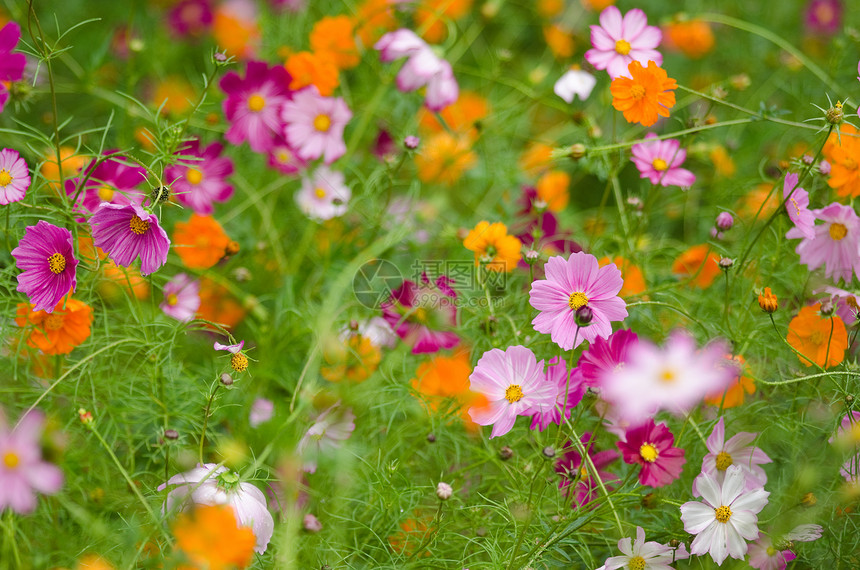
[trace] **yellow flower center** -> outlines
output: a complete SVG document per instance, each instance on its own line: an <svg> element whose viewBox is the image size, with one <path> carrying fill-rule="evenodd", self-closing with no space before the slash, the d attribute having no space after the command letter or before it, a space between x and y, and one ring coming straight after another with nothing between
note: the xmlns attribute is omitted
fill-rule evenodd
<svg viewBox="0 0 860 570"><path fill-rule="evenodd" d="M248 98L247 107L251 112L260 112L265 108L266 104L266 100L260 94L255 94Z"/></svg>
<svg viewBox="0 0 860 570"><path fill-rule="evenodd" d="M132 232L138 235L143 235L149 230L150 226L150 222L142 219L135 214L131 219L129 225Z"/></svg>
<svg viewBox="0 0 860 570"><path fill-rule="evenodd" d="M775 555L777 551L773 546L769 546L766 550L767 555L770 557L774 556Z"/></svg>
<svg viewBox="0 0 860 570"><path fill-rule="evenodd" d="M715 517L718 522L724 523L724 524L728 522L732 514L730 507L726 506L719 506L715 511Z"/></svg>
<svg viewBox="0 0 860 570"><path fill-rule="evenodd" d="M628 570L644 570L646 567L646 563L643 557L639 556L634 557L629 559L628 563Z"/></svg>
<svg viewBox="0 0 860 570"><path fill-rule="evenodd" d="M618 54L623 55L628 55L631 50L631 46L629 42L623 39L621 39L616 41L615 46L615 50Z"/></svg>
<svg viewBox="0 0 860 570"><path fill-rule="evenodd" d="M284 149L277 150L276 156L277 160L281 163L286 164L290 162L292 158L292 156L290 152Z"/></svg>
<svg viewBox="0 0 860 570"><path fill-rule="evenodd" d="M584 306L588 303L589 299L584 293L580 292L575 292L570 295L569 299L568 304L571 309L575 311Z"/></svg>
<svg viewBox="0 0 860 570"><path fill-rule="evenodd" d="M519 385L510 385L505 392L505 399L510 403L514 403L520 400L524 395Z"/></svg>
<svg viewBox="0 0 860 570"><path fill-rule="evenodd" d="M63 272L66 266L66 258L60 253L58 252L53 254L48 258L48 262L49 266L51 272L55 274L59 274Z"/></svg>
<svg viewBox="0 0 860 570"><path fill-rule="evenodd" d="M319 199L323 199L326 197L326 193L324 189L317 187L314 192L317 198Z"/></svg>
<svg viewBox="0 0 860 570"><path fill-rule="evenodd" d="M644 443L640 448L640 455L646 462L653 463L655 462L659 455L659 453L655 446L649 443Z"/></svg>
<svg viewBox="0 0 860 570"><path fill-rule="evenodd" d="M234 371L239 372L244 372L248 367L249 362L246 356L240 352L232 355L230 364Z"/></svg>
<svg viewBox="0 0 860 570"><path fill-rule="evenodd" d="M107 202L110 202L113 198L115 191L111 188L107 186L103 186L98 189L97 194L100 200Z"/></svg>
<svg viewBox="0 0 860 570"><path fill-rule="evenodd" d="M13 182L13 178L8 170L2 169L4 170L0 170L0 187L4 187L9 185Z"/></svg>
<svg viewBox="0 0 860 570"><path fill-rule="evenodd" d="M638 84L634 84L630 89L630 94L633 99L638 101L644 97L646 92L645 87Z"/></svg>
<svg viewBox="0 0 860 570"><path fill-rule="evenodd" d="M652 163L653 168L658 171L664 171L668 169L668 163L661 158L655 158Z"/></svg>
<svg viewBox="0 0 860 570"><path fill-rule="evenodd" d="M428 320L428 313L426 309L422 307L419 307L414 310L413 315L414 319L420 323L426 323Z"/></svg>
<svg viewBox="0 0 860 570"><path fill-rule="evenodd" d="M318 114L313 121L313 125L316 130L320 132L327 132L331 126L331 121L330 117L324 114Z"/></svg>
<svg viewBox="0 0 860 570"><path fill-rule="evenodd" d="M203 179L203 175L200 171L193 168L189 168L186 173L185 177L189 184L193 185L197 185L201 183Z"/></svg>
<svg viewBox="0 0 860 570"><path fill-rule="evenodd" d="M174 306L178 304L178 298L176 294L171 293L167 296L166 301L169 306Z"/></svg>
<svg viewBox="0 0 860 570"><path fill-rule="evenodd" d="M44 322L45 328L48 330L54 331L62 329L64 324L64 316L55 312L47 316Z"/></svg>
<svg viewBox="0 0 860 570"><path fill-rule="evenodd" d="M831 238L835 241L839 241L843 239L847 234L847 230L846 226L840 223L836 222L831 224L829 228L829 234Z"/></svg>
<svg viewBox="0 0 860 570"><path fill-rule="evenodd" d="M10 469L14 469L20 464L20 459L17 454L11 451L9 451L4 454L3 459L3 463L6 468Z"/></svg>
<svg viewBox="0 0 860 570"><path fill-rule="evenodd" d="M660 381L664 383L673 383L676 379L676 374L674 370L670 369L664 369L659 377Z"/></svg>
<svg viewBox="0 0 860 570"><path fill-rule="evenodd" d="M717 455L715 462L717 469L721 471L726 471L729 466L733 465L733 459L731 455L723 451Z"/></svg>

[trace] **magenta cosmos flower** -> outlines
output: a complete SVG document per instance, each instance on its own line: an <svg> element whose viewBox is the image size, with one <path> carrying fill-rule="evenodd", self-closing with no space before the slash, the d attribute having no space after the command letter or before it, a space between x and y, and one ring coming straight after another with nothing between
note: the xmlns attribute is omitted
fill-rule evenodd
<svg viewBox="0 0 860 570"><path fill-rule="evenodd" d="M22 200L25 196L27 190L30 186L31 180L26 162L20 156L18 152L14 150L4 148L0 153L0 205L5 205Z"/></svg>
<svg viewBox="0 0 860 570"><path fill-rule="evenodd" d="M771 539L766 536L761 536L753 543L749 545L749 563L750 567L762 570L785 570L787 563L795 559L796 555L790 550L780 550L774 547Z"/></svg>
<svg viewBox="0 0 860 570"><path fill-rule="evenodd" d="M402 340L411 345L413 354L432 353L442 349L454 348L459 342L459 338L452 330L456 325L456 294L449 284L453 281L442 275L432 284L427 276L423 273L420 285L405 279L401 286L392 291L391 295L381 306L383 317Z"/></svg>
<svg viewBox="0 0 860 570"><path fill-rule="evenodd" d="M290 76L283 66L277 65L270 67L265 62L248 61L244 80L235 72L229 72L220 80L220 86L228 96L223 103L223 108L226 118L232 124L225 135L226 140L237 145L247 140L251 149L257 152L266 152L274 146L276 136L284 129L281 120L281 109L290 96Z"/></svg>
<svg viewBox="0 0 860 570"><path fill-rule="evenodd" d="M309 86L294 94L293 99L285 104L281 113L281 117L285 124L284 133L287 142L295 149L299 158L303 160L312 160L323 158L326 164L330 164L342 156L347 151L343 136L344 128L353 115L342 98L321 96L315 86Z"/></svg>
<svg viewBox="0 0 860 570"><path fill-rule="evenodd" d="M696 179L694 174L688 170L680 168L686 157L686 151L680 148L680 141L675 139L657 140L655 133L650 133L645 137L645 141L632 146L632 160L640 172L640 177L649 179L652 184L664 186L678 186L684 188L692 186Z"/></svg>
<svg viewBox="0 0 860 570"><path fill-rule="evenodd" d="M190 208L196 213L202 215L210 215L214 212L213 202L225 202L233 196L234 188L226 182L226 178L232 175L235 170L231 158L221 156L223 146L215 141L202 150L198 139L190 142L176 153L182 157L177 164L165 168L164 177L166 182L171 185L171 191L179 203Z"/></svg>
<svg viewBox="0 0 860 570"><path fill-rule="evenodd" d="M567 364L564 359L556 357L549 361L546 373L546 381L556 385L556 397L554 401L554 405L550 408L543 407L533 412L532 421L530 428L542 431L552 424L561 425L563 409L565 418L570 418L573 408L581 401L586 389L581 372L577 369L568 371Z"/></svg>
<svg viewBox="0 0 860 570"><path fill-rule="evenodd" d="M182 0L170 10L168 17L168 23L171 29L176 35L184 37L186 36L197 37L201 36L211 28L214 18L211 4L209 0Z"/></svg>
<svg viewBox="0 0 860 570"><path fill-rule="evenodd" d="M273 147L269 150L268 157L268 165L286 174L291 175L296 174L304 170L307 166L307 162L298 157L294 148L287 144L282 135L277 138Z"/></svg>
<svg viewBox="0 0 860 570"><path fill-rule="evenodd" d="M833 35L837 33L842 23L843 7L841 0L811 0L808 5L805 12L805 24L808 30L816 34L829 35Z"/></svg>
<svg viewBox="0 0 860 570"><path fill-rule="evenodd" d="M9 97L9 93L7 88L5 82L19 81L23 78L23 74L26 64L26 59L23 53L12 53L19 41L21 33L19 25L15 22L8 22L0 31L0 112L2 112Z"/></svg>
<svg viewBox="0 0 860 570"><path fill-rule="evenodd" d="M786 234L786 239L798 239L802 238L811 239L815 239L815 215L808 209L809 203L809 197L808 192L798 186L798 176L795 172L785 175L783 195L786 201L785 206L788 214L795 227L789 230Z"/></svg>
<svg viewBox="0 0 860 570"><path fill-rule="evenodd" d="M690 501L680 507L681 516L686 532L697 535L691 545L690 553L694 555L703 555L708 552L717 565L721 565L727 556L742 560L748 549L747 541L756 539L759 535L757 515L768 502L769 493L762 488L750 491L745 490L745 474L739 466L733 465L728 470L722 486L707 473L699 474L694 485L694 496L702 496L703 502Z"/></svg>
<svg viewBox="0 0 860 570"><path fill-rule="evenodd" d="M637 537L634 543L629 536L619 540L617 545L623 556L610 557L598 570L614 570L622 568L640 570L672 570L670 564L677 560L687 559L688 555L683 547L677 549L653 541L645 542L645 533L643 529L637 526Z"/></svg>
<svg viewBox="0 0 860 570"><path fill-rule="evenodd" d="M675 438L664 423L655 425L653 419L649 419L646 423L639 427L627 430L625 440L617 442L617 446L621 452L624 462L630 464L639 464L642 468L639 475L639 483L651 487L662 487L679 478L685 461L683 449L672 447Z"/></svg>
<svg viewBox="0 0 860 570"><path fill-rule="evenodd" d="M612 332L611 321L620 321L627 317L626 304L618 295L623 283L620 270L612 263L600 268L596 257L583 252L573 253L567 260L560 256L550 257L544 267L547 279L533 281L530 292L530 304L541 313L531 321L537 332L551 335L551 339L563 349L568 350L577 346L584 340L592 342L598 337L607 338ZM577 326L574 319L576 311L586 305L592 310L593 318L590 325L585 327Z"/></svg>
<svg viewBox="0 0 860 570"><path fill-rule="evenodd" d="M491 438L505 435L513 426L517 416L548 412L554 407L558 392L558 383L547 379L543 371L544 361L537 362L534 353L524 346L510 346L505 351L493 349L483 354L469 378L471 391L483 395L487 401L485 405L469 408L469 414L473 421L482 426L493 425Z"/></svg>
<svg viewBox="0 0 860 570"><path fill-rule="evenodd" d="M659 28L647 25L647 17L641 9L632 9L624 17L616 6L609 6L600 13L600 25L590 25L592 48L585 53L585 59L599 70L606 70L612 79L622 76L629 76L628 65L635 60L647 67L649 61L654 61L657 66L662 65L662 54L656 50L662 40L662 34Z"/></svg>
<svg viewBox="0 0 860 570"><path fill-rule="evenodd" d="M812 210L813 215L825 223L814 226L814 238L804 238L797 246L795 251L800 257L800 261L812 271L823 265L825 266L825 276L834 280L842 279L846 282L852 281L852 272L860 278L860 256L857 251L860 247L860 220L851 206L843 205L835 202L823 208Z"/></svg>
<svg viewBox="0 0 860 570"><path fill-rule="evenodd" d="M127 162L116 158L109 158L96 166L96 160L91 161L83 173L77 178L66 180L65 187L67 195L71 197L79 195L74 208L76 212L91 214L97 211L101 203L109 203L125 205L132 203L141 204L146 195L136 187L147 180L147 173L145 168ZM89 176L83 188L78 188L86 176ZM109 154L116 152L111 150L105 153Z"/></svg>
<svg viewBox="0 0 860 570"><path fill-rule="evenodd" d="M16 266L23 271L17 278L18 282L17 291L27 294L36 311L52 312L59 301L67 294L76 288L76 268L79 262L74 256L72 235L70 231L40 220L36 226L28 226L18 245L11 253L16 260Z"/></svg>
<svg viewBox="0 0 860 570"><path fill-rule="evenodd" d="M343 409L339 402L317 415L311 426L303 436L298 445L297 453L302 459L303 464L302 470L308 473L315 473L319 459L330 455L341 446L341 442L348 440L355 429L355 415L350 408Z"/></svg>
<svg viewBox="0 0 860 570"><path fill-rule="evenodd" d="M198 281L183 273L179 273L163 287L164 300L160 305L161 310L169 316L177 320L186 322L192 320L200 306L201 300L199 295L200 285Z"/></svg>
<svg viewBox="0 0 860 570"><path fill-rule="evenodd" d="M348 203L351 197L351 190L344 182L344 175L340 172L331 170L324 166L320 166L310 178L303 178L301 188L295 198L298 205L303 213L313 219L326 220L343 215L348 210Z"/></svg>
<svg viewBox="0 0 860 570"><path fill-rule="evenodd" d="M620 481L617 475L602 470L618 458L617 452L610 450L593 452L592 436L591 432L586 432L581 436L580 441L598 472L594 474L574 445L569 440L565 445L565 452L555 464L554 469L561 477L559 488L566 497L571 498L573 508L584 506L597 500L601 493L600 486L595 477L599 477L605 487L609 490L614 488L614 484Z"/></svg>
<svg viewBox="0 0 860 570"><path fill-rule="evenodd" d="M585 383L589 386L597 386L602 375L613 371L617 368L623 366L627 361L630 348L638 342L637 334L627 329L623 329L615 332L605 339L601 337L597 337L582 354L577 367L581 372Z"/></svg>
<svg viewBox="0 0 860 570"><path fill-rule="evenodd" d="M116 264L125 267L131 265L138 256L141 261L141 275L147 275L157 270L166 262L170 241L164 229L160 227L157 216L149 213L136 203L121 205L104 202L89 220L91 226L94 245L104 250Z"/></svg>
<svg viewBox="0 0 860 570"><path fill-rule="evenodd" d="M706 473L719 483L723 481L728 468L733 465L737 465L744 473L746 478L746 488L750 490L763 487L767 481L766 473L760 465L770 463L771 459L760 449L750 444L758 437L758 433L739 432L726 442L724 420L721 416L707 440L707 446L709 453L704 456L702 463L702 472ZM694 482L694 492L696 491Z"/></svg>
<svg viewBox="0 0 860 570"><path fill-rule="evenodd" d="M10 431L0 411L0 513L9 508L20 514L26 514L35 510L37 503L36 492L51 495L61 490L64 479L62 471L54 465L42 460L41 441L44 417L40 412L32 411L21 419L16 427Z"/></svg>

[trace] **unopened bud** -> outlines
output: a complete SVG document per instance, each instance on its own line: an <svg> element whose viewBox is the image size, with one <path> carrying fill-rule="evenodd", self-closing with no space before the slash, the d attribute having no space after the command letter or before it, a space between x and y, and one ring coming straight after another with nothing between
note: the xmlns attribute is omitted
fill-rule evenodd
<svg viewBox="0 0 860 570"><path fill-rule="evenodd" d="M431 433L427 435L426 439L428 443L435 443L436 441L436 436L432 433Z"/></svg>
<svg viewBox="0 0 860 570"><path fill-rule="evenodd" d="M727 270L732 267L734 263L733 259L726 257L724 257L720 259L719 264L720 268L724 270Z"/></svg>
<svg viewBox="0 0 860 570"><path fill-rule="evenodd" d="M778 301L777 296L772 293L770 288L766 287L762 293L758 297L758 301L761 309L768 313L774 313L778 308Z"/></svg>
<svg viewBox="0 0 860 570"><path fill-rule="evenodd" d="M576 143L570 147L570 157L575 160L583 158L587 152L587 149L584 144Z"/></svg>
<svg viewBox="0 0 860 570"><path fill-rule="evenodd" d="M543 448L542 453L544 456L551 459L551 458L555 457L556 453L555 449L550 446L548 446Z"/></svg>
<svg viewBox="0 0 860 570"><path fill-rule="evenodd" d="M844 400L846 404L846 405L850 406L854 403L855 399L854 395L849 394L845 396Z"/></svg>
<svg viewBox="0 0 860 570"><path fill-rule="evenodd" d="M452 496L453 492L452 486L444 482L440 482L437 486L436 491L436 495L439 499L443 501L448 500Z"/></svg>
<svg viewBox="0 0 860 570"><path fill-rule="evenodd" d="M590 325L593 319L593 311L588 305L584 305L577 309L574 316L575 323L580 327L586 327Z"/></svg>
<svg viewBox="0 0 860 570"><path fill-rule="evenodd" d="M806 507L814 507L817 503L817 497L811 492L807 492L801 500L801 504Z"/></svg>
<svg viewBox="0 0 860 570"><path fill-rule="evenodd" d="M310 533L316 533L322 530L322 525L320 521L312 514L309 513L303 516L303 526L304 530Z"/></svg>
<svg viewBox="0 0 860 570"><path fill-rule="evenodd" d="M178 439L179 435L179 434L176 430L172 429L167 429L164 433L164 438L168 440L174 441Z"/></svg>
<svg viewBox="0 0 860 570"><path fill-rule="evenodd" d="M225 256L233 256L239 253L240 249L240 245L236 240L232 240L227 243L225 250Z"/></svg>
<svg viewBox="0 0 860 570"><path fill-rule="evenodd" d="M81 407L78 411L79 418L81 422L85 425L89 425L93 423L94 419L92 413L88 411Z"/></svg>
<svg viewBox="0 0 860 570"><path fill-rule="evenodd" d="M226 386L230 386L233 384L234 380L230 374L226 373L222 373L220 379L222 385Z"/></svg>
<svg viewBox="0 0 860 570"><path fill-rule="evenodd" d="M417 149L420 144L420 138L413 135L409 135L404 138L404 145L407 149L412 150Z"/></svg>
<svg viewBox="0 0 860 570"><path fill-rule="evenodd" d="M820 309L819 313L823 316L828 317L832 315L835 310L835 306L832 299L827 299L821 302Z"/></svg>
<svg viewBox="0 0 860 570"><path fill-rule="evenodd" d="M499 451L499 455L502 460L506 461L512 458L514 454L513 450L508 446L503 446Z"/></svg>
<svg viewBox="0 0 860 570"><path fill-rule="evenodd" d="M720 230L725 231L730 229L733 227L734 221L733 216L728 212L721 212L716 219L716 227Z"/></svg>
<svg viewBox="0 0 860 570"><path fill-rule="evenodd" d="M844 117L843 106L840 100L835 105L827 110L825 116L826 122L832 125L838 125L843 122Z"/></svg>

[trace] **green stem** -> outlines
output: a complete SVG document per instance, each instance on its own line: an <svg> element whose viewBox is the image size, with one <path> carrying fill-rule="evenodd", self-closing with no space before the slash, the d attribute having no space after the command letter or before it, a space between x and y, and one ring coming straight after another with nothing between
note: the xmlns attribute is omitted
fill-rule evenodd
<svg viewBox="0 0 860 570"><path fill-rule="evenodd" d="M208 425L208 420L210 416L211 407L215 397L221 385L220 381L216 379L216 385L209 398L205 410L203 423L199 445L199 461L202 465L204 462L203 455L206 437L206 432Z"/></svg>

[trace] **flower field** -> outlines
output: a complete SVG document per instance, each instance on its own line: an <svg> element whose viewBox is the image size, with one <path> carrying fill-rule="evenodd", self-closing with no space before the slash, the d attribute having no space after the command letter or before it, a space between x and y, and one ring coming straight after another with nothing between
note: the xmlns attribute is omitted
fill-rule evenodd
<svg viewBox="0 0 860 570"><path fill-rule="evenodd" d="M860 568L860 220L854 203L860 192L860 18L842 0L790 0L780 3L628 0L162 0L120 2L0 0L0 312L0 569L478 569Z"/></svg>

